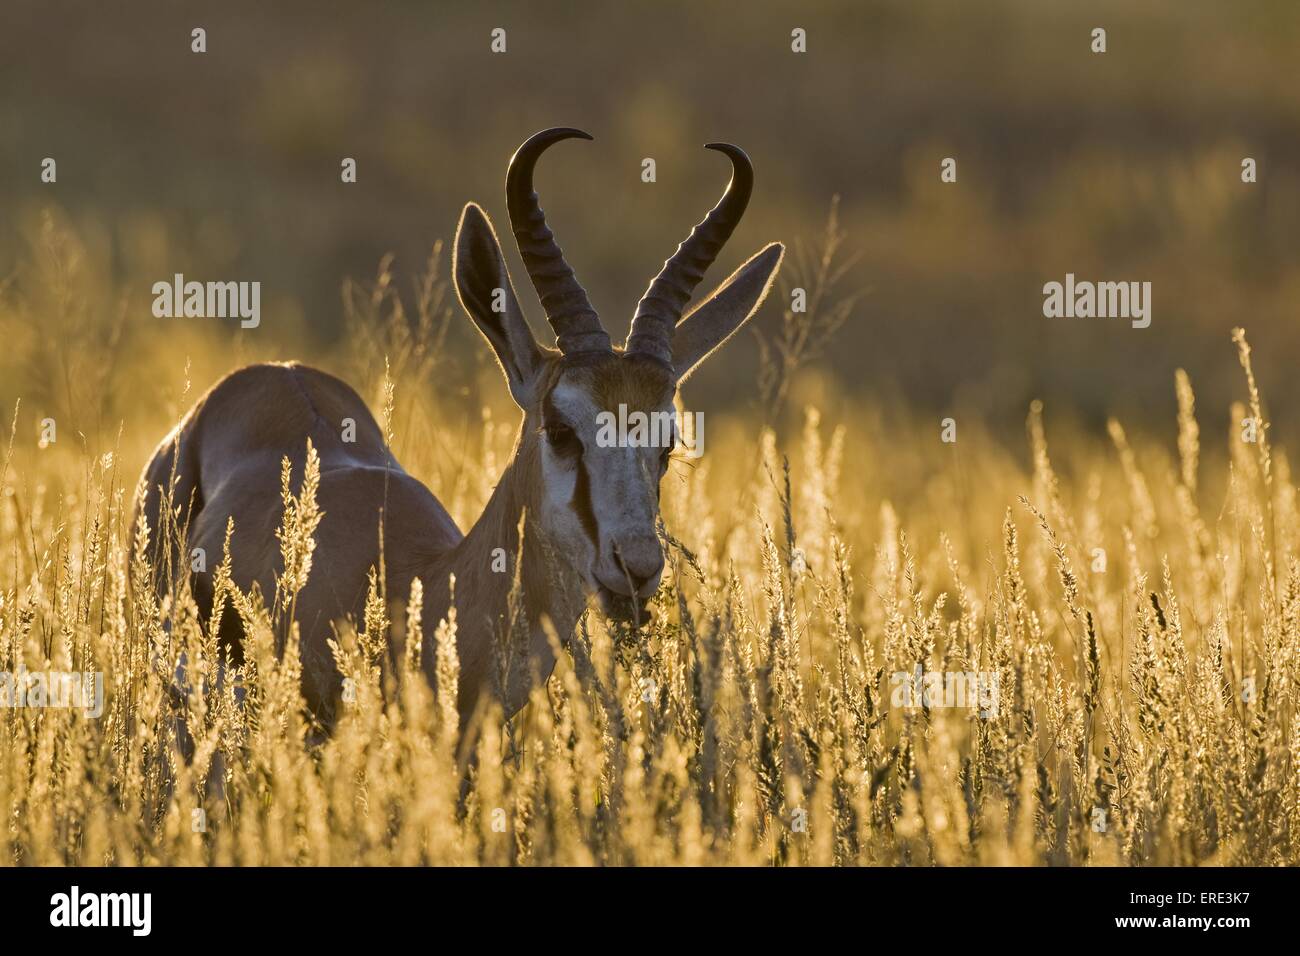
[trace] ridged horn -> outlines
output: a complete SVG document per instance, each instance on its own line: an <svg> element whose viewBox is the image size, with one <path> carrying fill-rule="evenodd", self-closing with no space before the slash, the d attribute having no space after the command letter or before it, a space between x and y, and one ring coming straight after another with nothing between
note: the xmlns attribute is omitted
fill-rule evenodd
<svg viewBox="0 0 1300 956"><path fill-rule="evenodd" d="M626 344L626 353L647 355L672 367L671 340L673 331L691 297L692 293L731 235L742 217L752 192L753 170L747 154L737 146L723 143L709 143L706 148L724 153L732 162L732 177L721 199L667 261L638 303Z"/></svg>
<svg viewBox="0 0 1300 956"><path fill-rule="evenodd" d="M554 143L570 138L593 139L589 134L575 128L551 128L536 133L523 143L511 158L506 179L507 206L513 234L530 279L541 301L546 317L556 334L558 348L565 355L612 350L610 338L603 328L585 290L577 280L547 224L533 185L534 167L541 154Z"/></svg>

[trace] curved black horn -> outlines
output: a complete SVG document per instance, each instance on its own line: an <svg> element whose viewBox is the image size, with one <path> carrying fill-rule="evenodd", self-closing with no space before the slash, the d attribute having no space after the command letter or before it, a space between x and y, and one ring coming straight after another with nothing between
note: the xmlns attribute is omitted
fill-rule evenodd
<svg viewBox="0 0 1300 956"><path fill-rule="evenodd" d="M732 163L732 177L722 198L667 261L638 304L626 344L626 352L651 356L671 366L671 336L694 290L738 224L747 206L753 187L753 169L747 154L737 146L723 143L710 143L706 148L727 154Z"/></svg>
<svg viewBox="0 0 1300 956"><path fill-rule="evenodd" d="M577 280L547 224L533 185L534 166L542 153L554 143L571 138L593 139L589 134L575 128L552 128L536 133L521 145L510 160L506 181L507 206L513 233L529 276L538 294L548 321L557 335L557 345L563 354L611 350L610 338L603 328L586 292Z"/></svg>

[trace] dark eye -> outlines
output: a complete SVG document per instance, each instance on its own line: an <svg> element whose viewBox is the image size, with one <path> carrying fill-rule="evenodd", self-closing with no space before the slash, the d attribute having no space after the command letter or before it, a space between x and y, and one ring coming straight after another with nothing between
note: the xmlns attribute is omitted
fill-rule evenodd
<svg viewBox="0 0 1300 956"><path fill-rule="evenodd" d="M581 444L574 430L564 423L552 421L545 424L545 431L548 442L556 452L563 454L571 454L580 451Z"/></svg>

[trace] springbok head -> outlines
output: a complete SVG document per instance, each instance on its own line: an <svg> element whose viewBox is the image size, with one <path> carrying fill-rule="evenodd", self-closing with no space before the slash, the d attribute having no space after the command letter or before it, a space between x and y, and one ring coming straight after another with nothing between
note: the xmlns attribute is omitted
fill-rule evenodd
<svg viewBox="0 0 1300 956"><path fill-rule="evenodd" d="M636 306L624 346L615 346L549 229L532 182L535 164L546 148L566 138L592 138L578 129L556 128L534 134L510 159L506 181L508 215L521 257L557 340L553 349L540 346L525 320L491 222L478 204L466 204L455 239L453 274L460 301L495 351L513 397L526 416L515 460L537 461L541 476L536 516L546 534L611 617L638 620L659 583L664 561L656 528L660 486L676 436L665 442L654 427L644 430L645 441L608 439L610 416L640 412L659 424L672 420L677 386L756 312L774 279L785 249L777 242L763 248L686 314L692 293L741 219L752 191L753 173L747 154L732 144L708 144L731 159L732 177L720 201L666 262Z"/></svg>

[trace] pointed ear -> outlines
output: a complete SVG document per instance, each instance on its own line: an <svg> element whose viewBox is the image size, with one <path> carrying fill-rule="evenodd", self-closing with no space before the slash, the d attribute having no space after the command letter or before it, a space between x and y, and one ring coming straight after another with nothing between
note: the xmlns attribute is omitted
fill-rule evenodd
<svg viewBox="0 0 1300 956"><path fill-rule="evenodd" d="M462 305L493 348L504 373L512 396L521 408L531 402L533 381L542 359L542 353L524 317L513 288L494 229L486 214L477 204L469 203L465 207L458 225L454 246L452 269L456 291Z"/></svg>
<svg viewBox="0 0 1300 956"><path fill-rule="evenodd" d="M672 356L679 383L685 380L703 360L747 322L758 309L770 288L784 255L784 245L772 242L744 264L683 319L674 330L672 341Z"/></svg>

